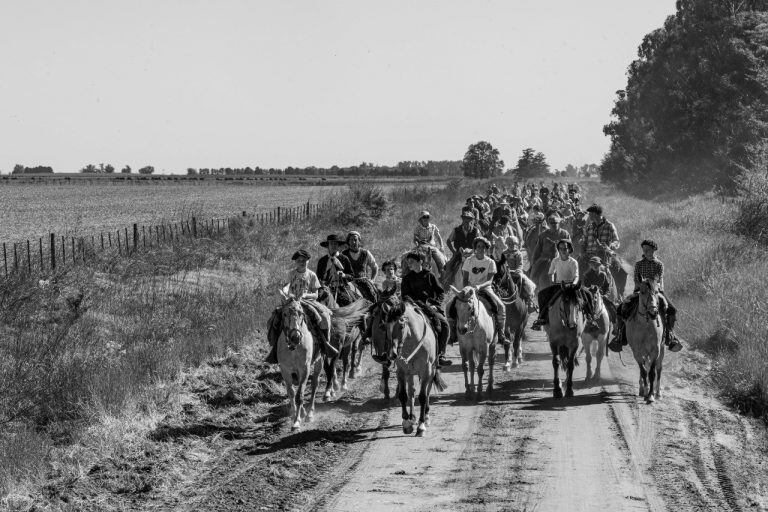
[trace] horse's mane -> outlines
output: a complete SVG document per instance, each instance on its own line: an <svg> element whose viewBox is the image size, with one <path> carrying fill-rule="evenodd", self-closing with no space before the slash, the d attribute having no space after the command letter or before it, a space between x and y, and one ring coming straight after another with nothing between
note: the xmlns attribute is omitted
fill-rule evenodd
<svg viewBox="0 0 768 512"><path fill-rule="evenodd" d="M357 327L363 330L365 317L368 313L371 303L363 298L358 300L346 306L332 309L332 325L334 330L349 333L353 327Z"/></svg>
<svg viewBox="0 0 768 512"><path fill-rule="evenodd" d="M581 287L580 283L575 283L572 285L567 285L562 287L563 291L563 300L573 303L577 304L581 307L583 307L583 298L579 291Z"/></svg>

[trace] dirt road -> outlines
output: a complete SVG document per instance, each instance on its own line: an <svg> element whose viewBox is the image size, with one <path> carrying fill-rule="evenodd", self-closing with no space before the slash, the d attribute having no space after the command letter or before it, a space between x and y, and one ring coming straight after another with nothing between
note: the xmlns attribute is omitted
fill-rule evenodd
<svg viewBox="0 0 768 512"><path fill-rule="evenodd" d="M688 383L698 375L685 373L699 366L694 353L669 357L663 380L664 399L650 406L636 396L637 372L629 351L623 355L626 367L613 354L603 367L603 381L590 387L584 387L585 364L576 369L576 397L569 399L551 399L551 359L542 334L531 332L524 348L526 361L508 374L496 368L496 388L491 398L478 402L465 400L461 367L456 364L445 374L449 387L434 403L431 425L425 438L402 435L399 404L378 398L377 375L372 370L352 385L352 390L335 402L319 405L318 422L299 433L289 434L285 422L270 439L246 437L237 441L191 485L187 498L175 503L176 510L324 510L335 511L438 510L586 510L768 510L768 449L763 425L735 414ZM448 352L458 361L456 347Z"/></svg>

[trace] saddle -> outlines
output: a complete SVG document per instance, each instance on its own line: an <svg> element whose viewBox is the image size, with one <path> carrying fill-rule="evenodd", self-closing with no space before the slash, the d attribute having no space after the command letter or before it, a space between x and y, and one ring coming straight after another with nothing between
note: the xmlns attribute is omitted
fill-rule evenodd
<svg viewBox="0 0 768 512"><path fill-rule="evenodd" d="M407 299L408 302L415 306L418 310L422 312L427 319L436 336L440 333L442 329L442 325L441 320L438 316L438 313L430 308L429 305L422 301L415 301Z"/></svg>

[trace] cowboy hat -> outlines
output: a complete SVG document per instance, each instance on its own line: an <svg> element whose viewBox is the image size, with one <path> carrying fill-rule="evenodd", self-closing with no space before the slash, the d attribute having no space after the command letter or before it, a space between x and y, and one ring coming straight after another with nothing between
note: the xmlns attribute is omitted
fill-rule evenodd
<svg viewBox="0 0 768 512"><path fill-rule="evenodd" d="M299 249L293 254L292 259L294 261L300 258L303 258L307 260L311 259L311 256L308 251L307 251L303 249Z"/></svg>
<svg viewBox="0 0 768 512"><path fill-rule="evenodd" d="M330 243L334 242L340 245L341 245L345 244L345 240L340 237L336 234L331 234L327 236L326 240L320 243L320 246L323 247L327 248L329 244Z"/></svg>
<svg viewBox="0 0 768 512"><path fill-rule="evenodd" d="M565 244L569 254L572 254L574 251L573 245L570 239L563 238L558 241L556 246L559 250L561 244Z"/></svg>

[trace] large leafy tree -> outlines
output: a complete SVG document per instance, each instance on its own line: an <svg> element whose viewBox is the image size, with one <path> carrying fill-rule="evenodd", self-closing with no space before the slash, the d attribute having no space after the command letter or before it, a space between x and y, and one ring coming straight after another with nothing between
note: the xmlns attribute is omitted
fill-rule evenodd
<svg viewBox="0 0 768 512"><path fill-rule="evenodd" d="M541 152L537 152L532 148L525 148L513 171L518 178L524 179L528 179L546 176L549 172L550 167L546 160L545 155Z"/></svg>
<svg viewBox="0 0 768 512"><path fill-rule="evenodd" d="M639 58L629 66L627 90L618 91L612 120L603 130L611 139L611 146L601 165L602 179L639 191L651 192L669 186L691 191L716 188L732 191L742 171L754 167L768 149L765 141L768 136L768 0L677 0L677 15L668 17L663 27L647 35L638 49Z"/></svg>
<svg viewBox="0 0 768 512"><path fill-rule="evenodd" d="M473 178L488 178L498 176L503 172L504 162L499 157L499 151L492 146L489 142L484 141L480 141L470 145L462 161L461 168L465 176Z"/></svg>

